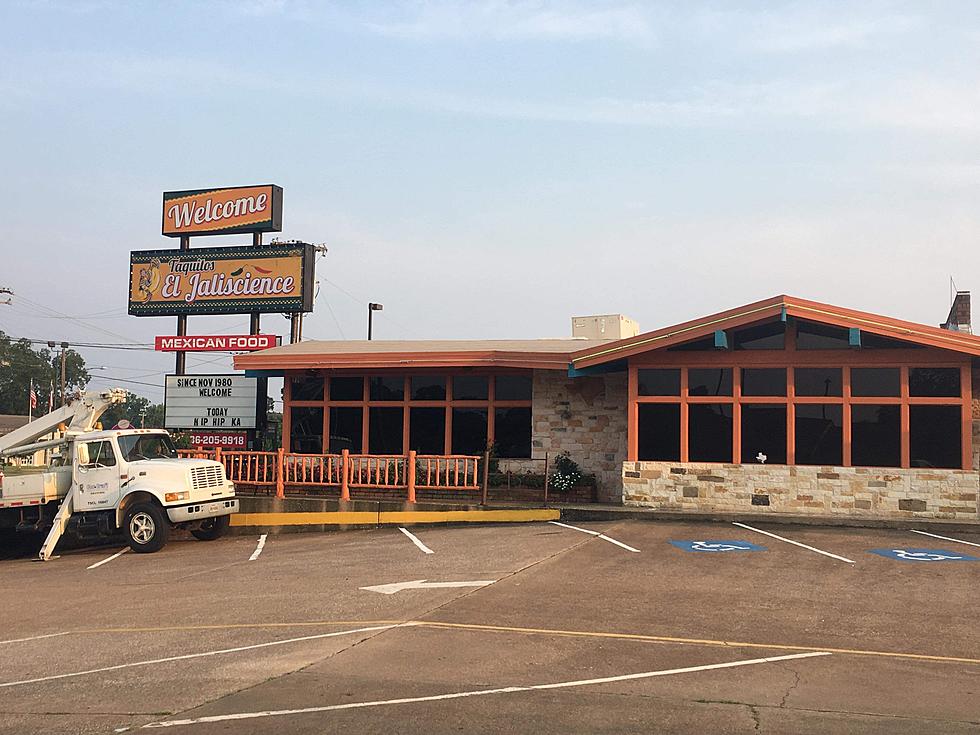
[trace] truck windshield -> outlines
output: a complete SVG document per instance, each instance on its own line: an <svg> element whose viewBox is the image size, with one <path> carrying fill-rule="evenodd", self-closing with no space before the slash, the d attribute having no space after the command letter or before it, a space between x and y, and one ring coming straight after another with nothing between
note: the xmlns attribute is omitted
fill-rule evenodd
<svg viewBox="0 0 980 735"><path fill-rule="evenodd" d="M123 435L118 437L118 445L123 456L127 462L142 460L167 459L176 458L177 454L175 447L170 437L165 434L143 434L141 435Z"/></svg>

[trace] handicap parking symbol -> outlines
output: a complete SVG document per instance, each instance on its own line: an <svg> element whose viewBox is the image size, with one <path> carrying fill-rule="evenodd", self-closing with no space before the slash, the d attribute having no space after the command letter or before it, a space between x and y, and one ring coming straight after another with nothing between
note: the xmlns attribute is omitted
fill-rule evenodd
<svg viewBox="0 0 980 735"><path fill-rule="evenodd" d="M689 552L701 552L718 553L748 551L766 551L765 547L753 544L749 542L737 540L710 540L676 541L673 540L669 542L676 547Z"/></svg>
<svg viewBox="0 0 980 735"><path fill-rule="evenodd" d="M980 561L977 557L961 554L940 549L901 548L899 549L873 549L869 552L889 558L903 561L918 562L974 561Z"/></svg>

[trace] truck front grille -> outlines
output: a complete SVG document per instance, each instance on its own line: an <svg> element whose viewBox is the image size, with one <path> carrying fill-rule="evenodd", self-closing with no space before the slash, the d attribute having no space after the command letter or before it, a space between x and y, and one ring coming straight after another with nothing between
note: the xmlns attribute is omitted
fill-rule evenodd
<svg viewBox="0 0 980 735"><path fill-rule="evenodd" d="M214 465L210 466L193 468L191 471L192 486L194 490L200 489L223 486L224 482L224 476L223 467L219 465Z"/></svg>

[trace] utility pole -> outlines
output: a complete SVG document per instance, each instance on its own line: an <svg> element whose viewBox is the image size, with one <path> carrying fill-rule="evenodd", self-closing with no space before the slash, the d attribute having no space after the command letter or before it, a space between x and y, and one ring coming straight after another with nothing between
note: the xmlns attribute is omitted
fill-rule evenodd
<svg viewBox="0 0 980 735"><path fill-rule="evenodd" d="M61 349L60 356L60 390L61 406L66 405L66 399L65 395L66 385L66 349L71 345L67 342L60 342ZM53 350L60 345L54 341L48 341L47 346ZM53 371L57 374L57 370L52 366Z"/></svg>

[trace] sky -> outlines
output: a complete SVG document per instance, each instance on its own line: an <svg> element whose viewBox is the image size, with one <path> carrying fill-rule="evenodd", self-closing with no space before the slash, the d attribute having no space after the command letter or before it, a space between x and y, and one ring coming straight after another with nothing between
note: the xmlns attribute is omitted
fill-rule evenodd
<svg viewBox="0 0 980 735"><path fill-rule="evenodd" d="M980 4L973 2L709 3L687 2L306 2L299 0L204 2L1 0L0 5L0 222L0 286L14 290L13 304L0 306L0 328L11 336L139 346L175 329L174 318L137 318L126 315L129 251L176 245L160 235L161 195L166 190L271 183L284 187L282 238L325 244L329 251L317 263L318 297L303 331L307 339L363 339L368 300L385 304L374 323L375 339L568 337L572 315L625 313L649 330L782 293L930 324L942 322L949 307L951 278L960 290L980 287ZM119 384L158 402L174 356L145 350L81 350L101 386ZM248 316L189 318L190 333L247 333ZM192 372L227 372L229 356L191 355ZM196 237L191 245L236 245L247 237ZM263 331L289 335L285 318L263 316Z"/></svg>

